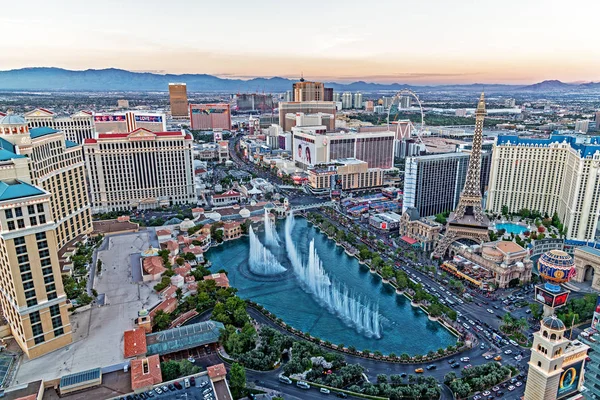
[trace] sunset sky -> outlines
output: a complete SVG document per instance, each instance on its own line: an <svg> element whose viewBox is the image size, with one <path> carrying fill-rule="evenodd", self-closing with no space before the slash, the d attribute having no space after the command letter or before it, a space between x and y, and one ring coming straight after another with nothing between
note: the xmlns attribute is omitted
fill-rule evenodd
<svg viewBox="0 0 600 400"><path fill-rule="evenodd" d="M0 42L0 70L37 66L51 66L72 69L109 68L168 73L204 73L227 77L247 78L261 76L299 77L302 72L307 79L343 82L361 80L377 82L437 83L532 83L547 79L558 79L564 81L600 81L600 1L594 0L478 0L395 0L364 1L352 0L232 0L226 1L192 0L105 0L92 2L77 0L29 0L5 2L0 8L0 24L3 38Z"/></svg>

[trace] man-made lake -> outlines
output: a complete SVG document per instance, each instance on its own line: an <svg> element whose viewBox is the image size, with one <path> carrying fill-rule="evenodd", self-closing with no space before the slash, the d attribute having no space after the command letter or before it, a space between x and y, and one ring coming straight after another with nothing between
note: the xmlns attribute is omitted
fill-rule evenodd
<svg viewBox="0 0 600 400"><path fill-rule="evenodd" d="M212 263L212 270L226 269L230 284L239 290L238 296L257 302L288 324L297 329L333 343L353 346L359 350L378 350L385 354L425 354L456 343L456 338L438 323L430 321L424 312L411 306L409 301L402 295L397 295L390 285L382 284L380 277L370 273L367 267L359 265L356 259L347 255L344 250L302 218L295 218L291 237L300 259L307 265L310 243L314 238L314 248L320 259L328 282L336 289L323 295L324 285L311 287L307 282L307 276L322 276L314 273L302 275L293 267L286 250L284 222L278 223L277 230L279 245L266 245L287 272L263 277L253 273L249 265L250 242L248 237L230 241L208 251L207 257ZM370 329L361 329L362 321L353 321L347 315L358 316ZM378 324L377 335L373 334L372 323ZM264 233L260 232L257 236L265 245ZM334 302L340 306L333 306Z"/></svg>

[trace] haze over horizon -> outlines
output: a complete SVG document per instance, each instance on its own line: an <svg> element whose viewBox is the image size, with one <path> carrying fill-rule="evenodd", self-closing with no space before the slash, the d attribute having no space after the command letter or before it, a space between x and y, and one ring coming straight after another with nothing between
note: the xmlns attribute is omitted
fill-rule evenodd
<svg viewBox="0 0 600 400"><path fill-rule="evenodd" d="M18 32L18 40L0 42L0 52L11 55L0 60L0 70L47 66L78 70L112 68L163 73L204 73L226 78L279 77L299 78L302 72L307 79L345 83L360 80L370 82L419 84L490 83L530 84L553 78L565 82L600 81L600 52L592 50L597 47L593 23L582 23L581 15L600 15L600 2L573 0L568 7L557 0L507 0L500 6L467 0L400 3L389 1L366 3L355 0L304 1L300 4L282 4L275 0L259 0L251 4L237 0L230 0L226 5L179 0L168 4L157 0L119 2L115 0L103 0L102 6L90 8L88 4L73 0L60 0L50 8L40 0L13 2L3 6L0 22L5 32Z"/></svg>

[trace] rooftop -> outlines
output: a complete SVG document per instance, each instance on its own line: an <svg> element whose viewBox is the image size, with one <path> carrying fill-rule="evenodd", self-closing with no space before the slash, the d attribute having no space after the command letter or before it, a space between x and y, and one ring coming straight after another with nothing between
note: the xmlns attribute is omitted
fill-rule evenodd
<svg viewBox="0 0 600 400"><path fill-rule="evenodd" d="M183 326L155 333L148 334L146 338L148 354L155 354L162 355L192 348L207 344L214 343L219 341L220 331L225 326L219 322L210 320L193 324Z"/></svg>
<svg viewBox="0 0 600 400"><path fill-rule="evenodd" d="M0 201L12 200L13 199L44 195L46 194L46 192L32 185L18 180L12 181L0 181Z"/></svg>
<svg viewBox="0 0 600 400"><path fill-rule="evenodd" d="M589 143L578 143L575 136L554 135L549 138L544 139L538 138L526 138L513 135L500 135L497 140L497 145L510 145L536 147L548 147L551 145L568 144L571 148L580 153L580 156L584 158L593 156L596 152L600 152L600 137L597 136L591 137Z"/></svg>
<svg viewBox="0 0 600 400"><path fill-rule="evenodd" d="M95 368L88 370L84 371L63 376L60 380L60 387L62 388L72 386L77 386L85 382L97 380L101 377L101 368Z"/></svg>
<svg viewBox="0 0 600 400"><path fill-rule="evenodd" d="M162 374L160 366L160 360L158 355L153 355L143 359L131 360L131 386L133 390L151 386L163 382Z"/></svg>
<svg viewBox="0 0 600 400"><path fill-rule="evenodd" d="M60 132L59 131L48 127L40 127L38 128L32 128L29 130L30 134L30 137L33 139L48 135Z"/></svg>
<svg viewBox="0 0 600 400"><path fill-rule="evenodd" d="M124 354L125 358L131 358L136 356L145 354L147 350L146 345L146 338L144 329L140 328L129 330L124 332Z"/></svg>
<svg viewBox="0 0 600 400"><path fill-rule="evenodd" d="M16 154L12 151L3 148L1 149L0 150L0 161L6 161L17 158L23 158L26 156Z"/></svg>
<svg viewBox="0 0 600 400"><path fill-rule="evenodd" d="M576 250L585 252L596 256L600 256L600 249L588 246L581 246L583 247L578 247Z"/></svg>
<svg viewBox="0 0 600 400"><path fill-rule="evenodd" d="M207 372L210 378L212 379L221 377L226 376L227 372L224 364L223 363L207 367Z"/></svg>
<svg viewBox="0 0 600 400"><path fill-rule="evenodd" d="M217 286L220 287L225 287L225 288L229 287L229 281L227 275L223 273L217 273L209 275L203 277L204 280L213 280L215 281Z"/></svg>

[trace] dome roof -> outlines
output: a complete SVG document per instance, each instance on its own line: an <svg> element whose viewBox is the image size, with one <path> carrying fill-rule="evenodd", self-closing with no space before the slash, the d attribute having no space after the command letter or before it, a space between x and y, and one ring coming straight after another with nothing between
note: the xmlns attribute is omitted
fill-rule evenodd
<svg viewBox="0 0 600 400"><path fill-rule="evenodd" d="M5 116L0 118L0 125L26 125L27 123L23 117L9 113Z"/></svg>
<svg viewBox="0 0 600 400"><path fill-rule="evenodd" d="M240 210L239 215L244 218L246 218L250 217L251 213L250 212L247 208L244 208Z"/></svg>
<svg viewBox="0 0 600 400"><path fill-rule="evenodd" d="M186 219L180 223L180 229L185 230L187 230L195 226L195 223L188 218L184 218Z"/></svg>
<svg viewBox="0 0 600 400"><path fill-rule="evenodd" d="M542 321L542 325L550 329L557 330L564 330L566 329L564 323L554 315L553 316L549 316L544 318Z"/></svg>

